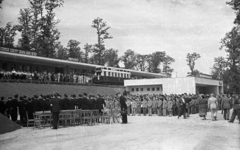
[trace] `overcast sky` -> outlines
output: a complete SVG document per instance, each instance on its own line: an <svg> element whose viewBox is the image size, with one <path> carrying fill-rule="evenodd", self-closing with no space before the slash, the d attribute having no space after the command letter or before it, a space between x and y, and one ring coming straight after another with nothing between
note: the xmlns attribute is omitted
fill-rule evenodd
<svg viewBox="0 0 240 150"><path fill-rule="evenodd" d="M201 72L209 74L214 61L214 57L225 56L225 52L219 50L221 40L227 32L229 32L233 26L233 21L235 17L234 11L230 7L226 5L226 0L65 0L63 7L56 9L56 17L62 21L57 26L61 34L60 41L65 47L69 39L75 39L81 42L81 49L86 43L93 44L97 42L97 38L95 29L91 28L92 21L98 17L102 18L110 26L109 33L113 38L105 42L107 48L113 48L118 50L121 56L127 49L131 49L140 54L148 54L157 51L164 51L176 60L171 66L174 68L173 76L184 77L189 71L186 60L187 53L197 52L201 55L200 59L196 61L196 68ZM4 0L0 11L1 27L5 26L7 22L18 23L17 19L20 8L27 8L29 5L28 0Z"/></svg>

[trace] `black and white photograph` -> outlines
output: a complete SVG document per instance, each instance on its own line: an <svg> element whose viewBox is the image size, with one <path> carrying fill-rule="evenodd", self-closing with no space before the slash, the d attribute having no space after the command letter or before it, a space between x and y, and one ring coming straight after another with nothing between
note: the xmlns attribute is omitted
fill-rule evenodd
<svg viewBox="0 0 240 150"><path fill-rule="evenodd" d="M0 150L240 150L240 0L0 0Z"/></svg>

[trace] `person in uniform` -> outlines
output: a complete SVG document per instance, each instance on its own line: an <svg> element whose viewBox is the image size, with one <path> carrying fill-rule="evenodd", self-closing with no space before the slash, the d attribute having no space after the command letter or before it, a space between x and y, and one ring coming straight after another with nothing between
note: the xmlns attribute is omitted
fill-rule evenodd
<svg viewBox="0 0 240 150"><path fill-rule="evenodd" d="M153 97L152 110L153 110L153 114L157 114L157 105L156 96Z"/></svg>
<svg viewBox="0 0 240 150"><path fill-rule="evenodd" d="M178 120L183 114L184 119L186 119L186 104L183 94L179 99L179 107Z"/></svg>
<svg viewBox="0 0 240 150"><path fill-rule="evenodd" d="M164 97L162 105L163 112L163 116L166 116L167 114L167 102L165 97Z"/></svg>
<svg viewBox="0 0 240 150"><path fill-rule="evenodd" d="M162 116L162 105L163 101L162 103L162 98L159 98L157 102L158 115L161 116Z"/></svg>
<svg viewBox="0 0 240 150"><path fill-rule="evenodd" d="M172 115L172 110L173 104L171 99L169 97L168 99L167 106L168 114L171 118Z"/></svg>
<svg viewBox="0 0 240 150"><path fill-rule="evenodd" d="M15 98L11 101L10 114L12 121L16 122L17 121L18 113L18 108L17 110L18 106L18 94L17 94L13 97Z"/></svg>
<svg viewBox="0 0 240 150"><path fill-rule="evenodd" d="M152 106L153 102L151 97L148 97L148 103L147 101L148 111L148 115L151 116L152 116Z"/></svg>
<svg viewBox="0 0 240 150"><path fill-rule="evenodd" d="M119 97L120 101L121 111L124 113L121 113L122 117L122 124L127 124L128 120L127 122L127 112L126 114L127 109L126 100L125 95L126 97L126 92L124 92L123 95L122 95ZM118 93L117 95L119 95Z"/></svg>
<svg viewBox="0 0 240 150"><path fill-rule="evenodd" d="M147 99L144 95L142 105L143 111L143 115L146 116L147 103Z"/></svg>
<svg viewBox="0 0 240 150"><path fill-rule="evenodd" d="M233 123L235 119L236 116L238 116L239 123L240 125L240 99L238 95L236 95L233 102L233 110L231 118L229 121L229 123Z"/></svg>
<svg viewBox="0 0 240 150"><path fill-rule="evenodd" d="M214 94L211 94L209 99L208 100L208 107L210 110L211 111L211 115L212 121L216 121L217 119L217 113L218 107L218 103L217 99L212 95Z"/></svg>
<svg viewBox="0 0 240 150"><path fill-rule="evenodd" d="M86 93L84 93L83 96L82 103L81 104L82 110L86 110L90 109L90 103L88 97L87 98L88 94Z"/></svg>
<svg viewBox="0 0 240 150"><path fill-rule="evenodd" d="M223 116L225 120L229 120L230 114L230 110L232 107L232 103L230 99L231 98L229 98L225 95L224 95L221 102L221 108L223 111ZM218 101L219 103L219 100Z"/></svg>
<svg viewBox="0 0 240 150"><path fill-rule="evenodd" d="M28 119L33 119L33 115L34 111L33 107L33 103L32 99L34 98L28 98L28 102L26 102L26 111L28 115Z"/></svg>
<svg viewBox="0 0 240 150"><path fill-rule="evenodd" d="M69 110L69 102L68 95L66 94L64 94L64 97L62 101L62 110Z"/></svg>
<svg viewBox="0 0 240 150"><path fill-rule="evenodd" d="M107 106L106 105L105 101L102 96L98 94L98 97L96 101L96 106L99 111L99 113L101 116L103 112L103 108Z"/></svg>
<svg viewBox="0 0 240 150"><path fill-rule="evenodd" d="M51 110L53 118L53 129L57 129L58 128L59 116L61 109L60 107L61 105L60 101L58 97L58 96L57 92L56 95L55 93L53 97L52 95L51 104L52 108Z"/></svg>
<svg viewBox="0 0 240 150"><path fill-rule="evenodd" d="M27 120L26 115L26 108L25 103L26 103L24 99L25 98L21 96L19 99L18 104L20 118L21 124L27 123L26 122L26 118Z"/></svg>

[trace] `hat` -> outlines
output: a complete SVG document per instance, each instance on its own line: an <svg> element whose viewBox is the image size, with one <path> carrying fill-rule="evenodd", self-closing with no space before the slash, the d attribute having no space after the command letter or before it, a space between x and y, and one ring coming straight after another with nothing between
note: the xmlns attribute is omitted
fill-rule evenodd
<svg viewBox="0 0 240 150"><path fill-rule="evenodd" d="M18 94L17 94L13 96L16 98L18 98Z"/></svg>
<svg viewBox="0 0 240 150"><path fill-rule="evenodd" d="M85 93L82 95L86 96L89 94Z"/></svg>
<svg viewBox="0 0 240 150"><path fill-rule="evenodd" d="M1 100L4 100L5 97L4 98L2 95Z"/></svg>
<svg viewBox="0 0 240 150"><path fill-rule="evenodd" d="M20 100L23 100L23 97L21 95Z"/></svg>
<svg viewBox="0 0 240 150"><path fill-rule="evenodd" d="M74 95L73 93L72 97L76 97L75 93Z"/></svg>
<svg viewBox="0 0 240 150"><path fill-rule="evenodd" d="M66 94L64 94L64 97L68 97L68 95Z"/></svg>
<svg viewBox="0 0 240 150"><path fill-rule="evenodd" d="M83 95L81 94L79 94L79 97L83 97Z"/></svg>

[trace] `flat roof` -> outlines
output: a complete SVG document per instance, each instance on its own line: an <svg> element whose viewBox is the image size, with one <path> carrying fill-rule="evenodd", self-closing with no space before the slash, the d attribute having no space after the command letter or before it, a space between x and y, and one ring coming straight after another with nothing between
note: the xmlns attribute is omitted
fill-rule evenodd
<svg viewBox="0 0 240 150"><path fill-rule="evenodd" d="M100 65L83 63L81 62L77 62L66 60L57 59L45 57L36 56L20 54L19 53L15 53L0 51L0 58L1 60L12 61L16 61L26 63L38 64L54 66L63 66L61 67L68 66L68 65L77 68L83 68L94 69L97 67L106 67ZM131 72L132 75L143 76L149 77L160 78L167 77L167 75L162 73L152 73L139 71L127 69L120 68L119 69L124 70ZM107 67L109 68L113 68L115 67ZM118 68L114 68L116 69Z"/></svg>

